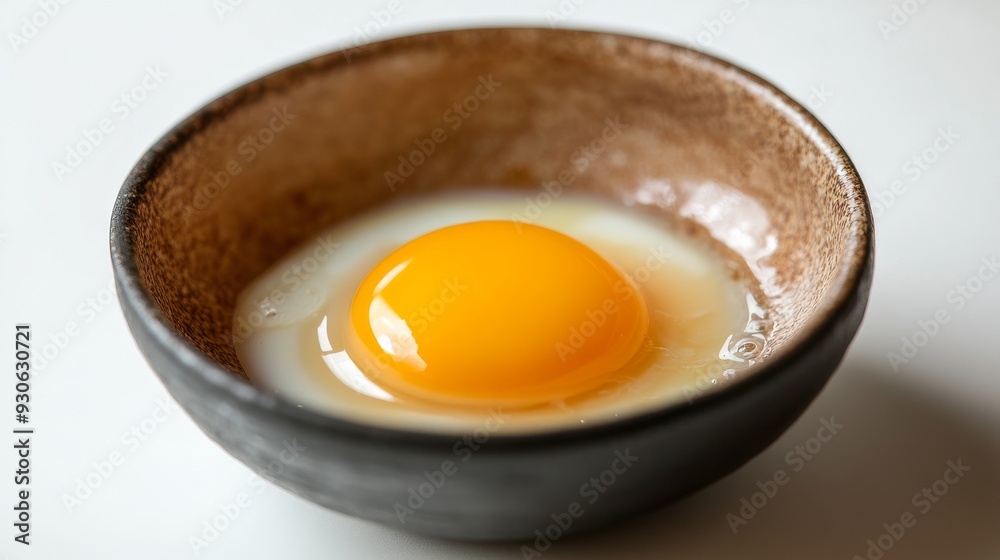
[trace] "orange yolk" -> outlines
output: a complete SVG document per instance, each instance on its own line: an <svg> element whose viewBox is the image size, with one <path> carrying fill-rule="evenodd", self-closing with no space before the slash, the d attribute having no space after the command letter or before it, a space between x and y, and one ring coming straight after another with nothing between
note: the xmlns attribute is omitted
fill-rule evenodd
<svg viewBox="0 0 1000 560"><path fill-rule="evenodd" d="M350 309L347 348L349 356L372 381L392 393L452 404L492 404L529 405L567 397L596 387L631 361L646 339L649 322L647 305L633 283L617 268L587 246L567 236L542 227L506 221L482 221L446 227L413 240L389 255L368 274L356 293Z"/></svg>

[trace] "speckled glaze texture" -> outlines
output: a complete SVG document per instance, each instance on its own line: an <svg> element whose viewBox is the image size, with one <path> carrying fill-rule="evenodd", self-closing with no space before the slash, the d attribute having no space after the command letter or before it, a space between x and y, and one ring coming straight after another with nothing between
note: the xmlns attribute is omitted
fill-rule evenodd
<svg viewBox="0 0 1000 560"><path fill-rule="evenodd" d="M441 32L391 40L316 58L264 77L213 102L171 131L141 159L124 184L112 216L111 249L120 298L133 334L156 373L200 427L231 454L290 491L332 509L400 526L394 506L446 460L455 460L456 437L403 432L349 423L297 408L246 383L234 350L231 331L234 300L243 287L284 253L338 221L388 201L429 192L485 186L521 189L529 197L571 165L571 153L600 135L609 118L626 127L606 157L594 158L566 189L596 194L613 203L639 206L692 233L726 245L726 232L684 201L685 193L704 192L706 186L756 203L766 224L735 233L768 237L767 250L749 267L770 302L775 328L766 357L754 373L685 404L604 425L553 434L506 436L498 432L401 527L429 534L462 539L514 539L530 537L580 496L580 485L609 467L619 450L640 458L573 526L572 531L592 529L661 505L726 475L771 443L811 402L840 361L861 320L869 292L873 253L872 220L864 190L852 164L831 135L807 112L760 78L699 52L651 40L592 32L534 29L484 29ZM439 126L448 136L403 182L390 189L383 173L398 170L399 158ZM491 91L456 129L442 115L486 83ZM278 471L269 469L292 441L305 449ZM728 244L737 254L748 247Z"/></svg>

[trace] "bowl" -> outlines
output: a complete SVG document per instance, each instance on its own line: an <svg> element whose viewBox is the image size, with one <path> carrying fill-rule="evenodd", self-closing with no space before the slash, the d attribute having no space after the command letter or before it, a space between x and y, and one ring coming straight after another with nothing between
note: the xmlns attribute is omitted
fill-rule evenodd
<svg viewBox="0 0 1000 560"><path fill-rule="evenodd" d="M860 324L870 288L873 253L872 217L862 183L841 146L812 115L776 88L743 69L688 48L648 39L585 31L510 28L443 31L389 40L313 58L246 84L199 110L158 141L133 168L117 199L111 222L111 255L121 306L138 346L167 389L198 426L227 452L282 488L327 508L429 535L466 540L530 539L540 547L565 534L594 529L669 503L728 474L771 444L806 409L838 365ZM392 200L428 193L485 186L513 189L539 204L550 181L655 215L740 257L771 303L774 328L766 351L746 376L707 376L683 402L598 425L531 434L508 434L485 427L471 434L447 435L363 425L304 409L249 384L233 349L232 317L236 296L251 280L289 250L333 224ZM602 134L611 127L618 131L613 144Z"/></svg>

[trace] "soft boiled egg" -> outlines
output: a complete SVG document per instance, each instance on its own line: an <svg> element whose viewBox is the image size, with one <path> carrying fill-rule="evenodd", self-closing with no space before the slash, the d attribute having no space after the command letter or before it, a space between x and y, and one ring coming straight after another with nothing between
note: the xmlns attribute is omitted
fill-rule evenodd
<svg viewBox="0 0 1000 560"><path fill-rule="evenodd" d="M292 253L254 281L239 295L233 328L241 363L252 382L299 404L354 421L429 431L462 432L481 427L486 414L503 413L505 431L537 431L605 421L687 398L751 363L766 341L766 334L748 326L763 324L764 312L734 266L708 248L643 214L580 195L564 194L530 213L523 196L487 191L435 196L382 207L329 230Z"/></svg>

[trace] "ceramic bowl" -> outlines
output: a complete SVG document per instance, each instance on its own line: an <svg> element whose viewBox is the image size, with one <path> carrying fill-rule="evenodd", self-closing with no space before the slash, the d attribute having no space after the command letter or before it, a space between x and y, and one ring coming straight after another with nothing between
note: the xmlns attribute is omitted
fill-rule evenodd
<svg viewBox="0 0 1000 560"><path fill-rule="evenodd" d="M125 181L112 216L111 249L120 302L135 339L151 367L184 410L223 449L281 487L333 510L431 535L461 539L531 539L593 529L666 504L728 474L772 443L807 407L839 364L862 319L869 291L873 256L872 218L862 183L841 146L814 117L778 89L746 71L700 52L654 40L593 32L541 29L478 29L449 31L399 38L321 56L260 78L223 96L184 120L145 154ZM564 188L640 209L738 256L770 301L774 330L759 364L742 376L709 380L684 402L599 425L526 435L493 433L468 457L456 447L463 437L382 428L339 419L293 405L248 383L233 348L233 304L240 290L283 254L333 224L390 201L426 193L486 186L516 190L531 199L569 169L574 179ZM621 134L581 171L578 149L597 150L602 131L616 125Z"/></svg>

